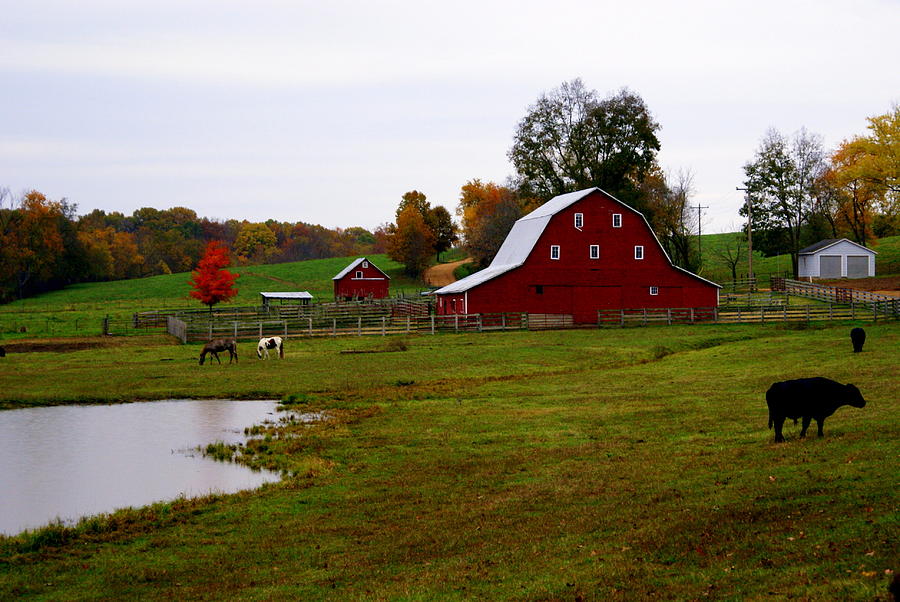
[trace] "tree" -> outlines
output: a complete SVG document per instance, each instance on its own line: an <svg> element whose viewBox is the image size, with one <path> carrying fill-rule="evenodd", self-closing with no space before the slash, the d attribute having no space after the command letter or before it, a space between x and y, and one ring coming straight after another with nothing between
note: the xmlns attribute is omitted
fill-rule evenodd
<svg viewBox="0 0 900 602"><path fill-rule="evenodd" d="M244 222L238 234L234 244L234 250L241 262L263 263L274 255L277 249L277 239L275 234L265 223L258 223Z"/></svg>
<svg viewBox="0 0 900 602"><path fill-rule="evenodd" d="M388 255L394 260L404 264L406 273L411 276L418 277L428 265L434 252L435 237L416 205L410 204L404 208L398 217L396 225L388 236L387 247Z"/></svg>
<svg viewBox="0 0 900 602"><path fill-rule="evenodd" d="M587 90L579 78L541 95L518 125L512 146L508 153L518 175L520 192L526 195L534 195L545 201L556 195L593 186L597 186L636 208L642 209L643 200L639 185L653 166L660 146L656 133L659 129L642 98L637 94L625 88L601 101L595 90Z"/></svg>
<svg viewBox="0 0 900 602"><path fill-rule="evenodd" d="M848 230L855 241L865 246L872 237L872 223L878 199L884 192L878 184L866 175L868 158L864 146L857 141L844 141L831 156L831 163L823 177L823 184L829 187L836 201L834 217L836 227Z"/></svg>
<svg viewBox="0 0 900 602"><path fill-rule="evenodd" d="M3 229L0 233L0 280L12 284L21 299L29 286L46 283L57 273L56 269L65 250L63 237L60 231L60 220L65 218L64 205L60 202L49 202L41 192L33 190L24 195L18 209L4 210L10 212L2 217Z"/></svg>
<svg viewBox="0 0 900 602"><path fill-rule="evenodd" d="M423 217L426 216L431 209L430 204L426 199L426 195L424 193L414 190L402 194L403 195L394 216L399 220L400 214L409 206L413 206Z"/></svg>
<svg viewBox="0 0 900 602"><path fill-rule="evenodd" d="M699 228L699 219L690 204L693 193L693 175L690 170L680 170L673 175L666 176L660 169L655 169L646 176L642 186L648 205L646 213L653 217L652 224L654 231L673 263L692 272L697 272L701 268L699 251L696 245Z"/></svg>
<svg viewBox="0 0 900 602"><path fill-rule="evenodd" d="M239 275L223 269L231 264L228 249L224 244L218 241L211 241L206 246L204 254L200 260L197 268L192 273L192 277L189 281L193 289L189 292L190 296L209 306L211 313L213 305L233 298L238 292L234 284Z"/></svg>
<svg viewBox="0 0 900 602"><path fill-rule="evenodd" d="M721 247L716 252L717 257L721 259L729 268L731 272L733 281L737 279L737 271L738 265L745 259L745 252L744 243L745 239L743 234L738 233L732 238L727 239Z"/></svg>
<svg viewBox="0 0 900 602"><path fill-rule="evenodd" d="M789 252L791 256L794 277L798 276L798 258L801 245L801 234L814 206L815 185L825 166L820 137L801 128L789 141L774 128L766 132L753 160L743 166L747 178L744 183L752 206L752 223L754 247L767 255ZM746 203L739 212L746 216L750 210Z"/></svg>
<svg viewBox="0 0 900 602"><path fill-rule="evenodd" d="M516 220L523 216L523 202L510 187L502 186L492 182L484 183L476 179L465 184L462 188L457 213L462 219L462 228L466 249L477 265L481 267L487 266L496 254Z"/></svg>
<svg viewBox="0 0 900 602"><path fill-rule="evenodd" d="M448 251L458 239L457 229L448 210L441 205L437 205L429 210L426 221L435 236L435 250L439 261L441 252Z"/></svg>

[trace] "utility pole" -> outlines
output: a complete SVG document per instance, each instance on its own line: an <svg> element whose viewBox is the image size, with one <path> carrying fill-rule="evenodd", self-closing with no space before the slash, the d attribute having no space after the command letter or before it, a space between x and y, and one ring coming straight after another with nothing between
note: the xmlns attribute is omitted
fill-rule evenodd
<svg viewBox="0 0 900 602"><path fill-rule="evenodd" d="M743 191L745 192L745 202L748 208L748 222L747 226L748 246L748 278L754 278L752 263L752 199L747 188L736 187L736 190Z"/></svg>
<svg viewBox="0 0 900 602"><path fill-rule="evenodd" d="M709 208L708 206L702 206L698 204L697 206L692 208L696 208L698 212L698 263L702 266L702 227L701 210Z"/></svg>

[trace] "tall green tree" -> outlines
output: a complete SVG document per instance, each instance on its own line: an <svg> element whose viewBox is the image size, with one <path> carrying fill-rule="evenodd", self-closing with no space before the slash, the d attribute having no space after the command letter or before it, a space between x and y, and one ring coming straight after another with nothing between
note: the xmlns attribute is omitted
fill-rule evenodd
<svg viewBox="0 0 900 602"><path fill-rule="evenodd" d="M816 184L820 179L825 168L824 154L820 137L802 129L789 139L773 128L766 132L753 159L744 166L746 178L744 183L752 208L751 226L753 231L754 248L768 255L787 253L791 255L793 275L798 277L798 260L803 228L807 224L815 206ZM746 202L739 212L745 216L751 213L751 206Z"/></svg>
<svg viewBox="0 0 900 602"><path fill-rule="evenodd" d="M593 186L597 186L638 209L643 209L644 199L640 185L655 163L660 144L656 134L660 126L653 118L647 106L638 94L624 88L602 100L594 90L588 90L579 78L541 95L518 125L508 157L515 167L521 194L535 196L544 201L556 195Z"/></svg>

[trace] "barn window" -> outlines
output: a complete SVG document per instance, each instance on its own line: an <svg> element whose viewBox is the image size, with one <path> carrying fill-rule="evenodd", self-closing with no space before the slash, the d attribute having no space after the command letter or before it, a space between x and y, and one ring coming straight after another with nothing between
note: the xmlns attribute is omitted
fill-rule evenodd
<svg viewBox="0 0 900 602"><path fill-rule="evenodd" d="M368 268L369 266L367 261L363 261L362 263L362 267L364 268Z"/></svg>
<svg viewBox="0 0 900 602"><path fill-rule="evenodd" d="M452 299L451 302L451 308L453 313L457 312L456 311L456 299Z"/></svg>
<svg viewBox="0 0 900 602"><path fill-rule="evenodd" d="M622 227L622 214L612 214L612 224L614 228L618 228Z"/></svg>
<svg viewBox="0 0 900 602"><path fill-rule="evenodd" d="M599 259L600 255L600 249L599 245L590 245L589 249L589 253L590 259Z"/></svg>
<svg viewBox="0 0 900 602"><path fill-rule="evenodd" d="M535 294L540 295L544 294L543 293L543 285L535 285Z"/></svg>
<svg viewBox="0 0 900 602"><path fill-rule="evenodd" d="M659 290L657 286L651 286L649 287L650 291L650 295L652 296L656 296L659 294Z"/></svg>
<svg viewBox="0 0 900 602"><path fill-rule="evenodd" d="M361 271L356 271L355 274L355 279L363 279L363 272Z"/></svg>
<svg viewBox="0 0 900 602"><path fill-rule="evenodd" d="M560 259L560 246L558 245L551 245L550 250L550 258L554 260L556 260Z"/></svg>
<svg viewBox="0 0 900 602"><path fill-rule="evenodd" d="M583 228L583 224L584 220L583 217L583 213L575 213L574 216L574 227L579 230Z"/></svg>
<svg viewBox="0 0 900 602"><path fill-rule="evenodd" d="M644 247L640 245L636 245L634 248L634 258L637 260L642 260L644 257Z"/></svg>

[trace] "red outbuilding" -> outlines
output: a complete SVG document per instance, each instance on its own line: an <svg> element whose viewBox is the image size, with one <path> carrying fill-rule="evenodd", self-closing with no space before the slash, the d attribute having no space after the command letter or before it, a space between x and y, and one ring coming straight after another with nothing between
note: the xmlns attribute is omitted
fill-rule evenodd
<svg viewBox="0 0 900 602"><path fill-rule="evenodd" d="M557 196L516 222L490 265L485 269L435 291L437 314L467 314L517 312L572 315L575 323L596 323L598 309L680 308L714 307L718 305L719 286L673 264L642 214L597 187Z"/></svg>
<svg viewBox="0 0 900 602"><path fill-rule="evenodd" d="M373 299L387 298L389 294L389 283L390 277L366 258L362 257L354 260L344 269L333 278L335 300L364 299L366 298Z"/></svg>

